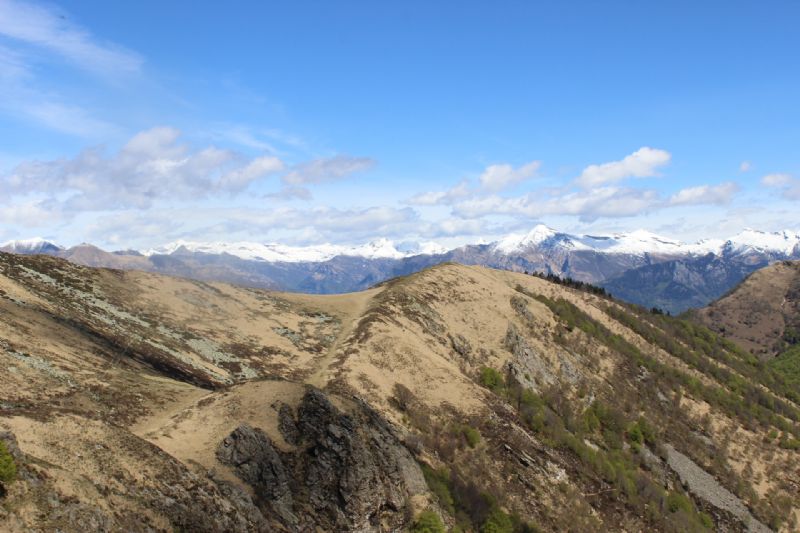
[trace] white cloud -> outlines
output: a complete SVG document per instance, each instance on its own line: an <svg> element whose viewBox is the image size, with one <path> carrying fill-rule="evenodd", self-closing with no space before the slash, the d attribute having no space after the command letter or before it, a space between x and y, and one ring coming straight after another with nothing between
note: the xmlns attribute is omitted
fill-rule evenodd
<svg viewBox="0 0 800 533"><path fill-rule="evenodd" d="M92 242L101 242L124 247L129 247L139 244L146 244L155 241L169 240L183 225L181 218L168 213L160 213L133 211L121 211L109 216L101 216L90 223L86 228L85 237Z"/></svg>
<svg viewBox="0 0 800 533"><path fill-rule="evenodd" d="M533 161L515 169L509 164L497 164L488 166L480 176L479 180L481 187L487 190L496 192L531 178L534 177L541 165L541 161Z"/></svg>
<svg viewBox="0 0 800 533"><path fill-rule="evenodd" d="M291 231L303 233L303 240L321 242L355 242L380 236L395 238L405 238L417 230L420 223L418 213L410 208L396 208L385 206L377 206L368 208L343 210L329 207L316 207L309 209L297 209L285 207L269 210L234 210L227 214L224 222L217 228L224 234L235 232L244 232L261 238L276 231ZM199 233L207 233L205 229Z"/></svg>
<svg viewBox="0 0 800 533"><path fill-rule="evenodd" d="M785 173L774 173L762 177L761 180L762 185L772 188L780 189L782 197L789 200L800 200L800 180L789 174Z"/></svg>
<svg viewBox="0 0 800 533"><path fill-rule="evenodd" d="M428 223L421 231L422 235L429 238L433 238L483 234L487 231L488 223L483 219L468 219L451 217L440 221Z"/></svg>
<svg viewBox="0 0 800 533"><path fill-rule="evenodd" d="M671 155L668 151L647 147L643 147L619 161L591 165L585 168L580 176L576 179L576 183L581 186L587 188L595 187L624 180L632 177L639 178L654 177L657 173L657 169L669 163Z"/></svg>
<svg viewBox="0 0 800 533"><path fill-rule="evenodd" d="M298 165L281 179L288 185L297 185L316 184L343 179L351 174L367 170L373 167L376 163L373 159L362 157L354 157L343 155L339 155L331 158L318 159Z"/></svg>
<svg viewBox="0 0 800 533"><path fill-rule="evenodd" d="M5 103L11 105L9 111L15 114L27 116L42 125L53 130L82 137L86 137L111 134L116 128L109 123L96 118L88 111L78 106L65 104L61 102L43 99L30 95L34 98L23 98Z"/></svg>
<svg viewBox="0 0 800 533"><path fill-rule="evenodd" d="M62 159L42 162L30 161L18 165L10 175L0 176L0 192L13 196L21 196L32 193L47 195L51 202L61 203L69 211L107 210L133 207L150 208L155 201L164 199L182 201L207 197L212 194L222 192L233 193L243 190L252 183L283 168L282 162L274 157L260 157L249 161L235 152L211 147L195 150L179 142L180 132L174 128L158 127L137 134L116 154L108 156L99 148L86 149L72 159Z"/></svg>
<svg viewBox="0 0 800 533"><path fill-rule="evenodd" d="M497 214L536 218L548 215L568 215L577 216L584 220L593 220L600 217L628 217L638 215L660 206L661 201L656 191L626 188L607 187L584 191L575 191L564 194L548 197L537 194L530 194L522 197L506 198L494 195L488 197L473 199L457 204L454 208L454 213L460 216L474 218Z"/></svg>
<svg viewBox="0 0 800 533"><path fill-rule="evenodd" d="M71 22L66 14L49 7L11 0L0 0L0 35L22 42L30 46L40 47L63 57L84 69L104 75L135 73L140 70L143 60L138 54L111 43L97 41L88 31Z"/></svg>
<svg viewBox="0 0 800 533"><path fill-rule="evenodd" d="M733 182L726 182L715 186L709 185L704 185L682 189L670 197L669 202L670 205L724 204L729 203L733 195L739 190L739 186Z"/></svg>
<svg viewBox="0 0 800 533"><path fill-rule="evenodd" d="M418 194L409 199L407 202L412 205L428 206L435 205L450 205L456 201L467 197L472 194L469 187L469 182L465 180L455 186L445 191L434 191Z"/></svg>
<svg viewBox="0 0 800 533"><path fill-rule="evenodd" d="M58 222L61 218L61 214L58 209L40 201L26 201L24 202L14 202L7 205L0 205L0 223L7 225L20 226L26 228L37 227L41 227Z"/></svg>
<svg viewBox="0 0 800 533"><path fill-rule="evenodd" d="M276 157L270 156L262 156L253 160L245 166L240 168L234 169L222 176L219 183L220 188L233 191L242 190L255 181L266 175L273 174L284 169L284 165L282 161Z"/></svg>
<svg viewBox="0 0 800 533"><path fill-rule="evenodd" d="M740 163L739 169L741 173L749 172L753 167L752 163L749 161L745 160Z"/></svg>
<svg viewBox="0 0 800 533"><path fill-rule="evenodd" d="M790 174L784 173L772 173L774 174L769 174L762 177L761 180L762 185L769 187L785 187L792 184L795 180Z"/></svg>
<svg viewBox="0 0 800 533"><path fill-rule="evenodd" d="M22 54L0 46L0 110L10 115L29 120L56 131L84 137L111 135L115 129L112 125L96 118L88 111L78 106L64 103L51 91L42 91L38 86L31 67L26 62Z"/></svg>
<svg viewBox="0 0 800 533"><path fill-rule="evenodd" d="M284 186L277 192L269 193L264 197L279 200L290 200L294 199L310 201L313 196L310 190L304 187L298 187Z"/></svg>

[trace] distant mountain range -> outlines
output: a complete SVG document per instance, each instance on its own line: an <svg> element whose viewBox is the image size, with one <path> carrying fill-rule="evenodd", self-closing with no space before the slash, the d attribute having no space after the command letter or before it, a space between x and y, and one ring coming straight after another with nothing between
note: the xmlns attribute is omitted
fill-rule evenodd
<svg viewBox="0 0 800 533"><path fill-rule="evenodd" d="M710 239L688 244L641 230L610 235L575 235L559 232L542 224L527 233L510 235L490 244L471 244L449 250L435 243L400 244L384 239L353 247L328 244L304 247L246 242L214 243L179 241L149 250L104 251L90 244L65 248L43 239L16 240L0 244L0 251L22 254L43 254L57 256L87 266L142 270L207 281L220 281L270 289L319 293L340 293L360 290L390 278L409 274L439 263L453 262L519 271L550 273L603 286L617 297L648 307L658 307L673 313L705 305L724 294L752 272L775 261L800 258L800 233L792 231L770 233L748 229L728 239Z"/></svg>

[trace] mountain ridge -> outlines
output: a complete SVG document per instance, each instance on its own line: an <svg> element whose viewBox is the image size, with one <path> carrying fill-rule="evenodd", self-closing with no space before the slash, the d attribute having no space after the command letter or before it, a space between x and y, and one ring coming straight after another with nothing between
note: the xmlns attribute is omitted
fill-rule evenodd
<svg viewBox="0 0 800 533"><path fill-rule="evenodd" d="M727 240L707 240L686 244L641 230L609 235L570 235L538 224L525 234L512 234L492 243L464 245L447 251L435 243L396 243L384 238L359 246L324 245L294 247L278 244L240 243L200 243L185 241L143 251L106 252L87 243L66 249L42 239L4 243L0 250L22 253L42 253L66 258L78 264L150 271L208 281L220 281L267 289L324 293L339 293L361 290L389 278L406 275L435 264L449 261L517 271L541 272L599 285L631 302L679 313L691 307L702 307L722 294L751 272L774 261L800 258L800 234L789 230L771 233L747 229Z"/></svg>

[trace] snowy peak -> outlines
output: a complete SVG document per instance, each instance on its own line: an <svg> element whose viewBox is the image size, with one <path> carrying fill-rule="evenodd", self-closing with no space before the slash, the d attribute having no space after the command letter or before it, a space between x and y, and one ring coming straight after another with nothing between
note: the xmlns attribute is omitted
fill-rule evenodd
<svg viewBox="0 0 800 533"><path fill-rule="evenodd" d="M538 246L555 237L559 234L554 230L545 225L539 224L525 234L511 234L495 243L494 248L498 251L502 253L508 254L524 250L531 247Z"/></svg>
<svg viewBox="0 0 800 533"><path fill-rule="evenodd" d="M57 252L64 249L60 246L39 236L34 238L8 241L0 244L0 250L13 253L22 254L40 254Z"/></svg>
<svg viewBox="0 0 800 533"><path fill-rule="evenodd" d="M156 248L142 252L145 256L158 255L169 255L181 252L215 254L228 254L242 259L266 262L285 262L289 263L308 262L323 262L339 256L361 257L367 259L399 259L421 254L442 253L443 248L435 243L426 243L414 246L403 252L389 239L381 238L362 245L349 247L340 245L326 244L307 246L290 246L273 243L238 242L230 243L221 242L211 243L204 243L188 241L178 241Z"/></svg>
<svg viewBox="0 0 800 533"><path fill-rule="evenodd" d="M724 245L727 250L739 253L749 251L768 252L791 255L800 244L800 233L788 230L769 233L747 228L727 241Z"/></svg>
<svg viewBox="0 0 800 533"><path fill-rule="evenodd" d="M676 254L685 253L684 249L685 245L681 242L663 237L645 230L637 230L632 232L615 234L612 238L615 243L606 251L612 253L641 254L649 253L668 254Z"/></svg>
<svg viewBox="0 0 800 533"><path fill-rule="evenodd" d="M720 254L724 252L744 252L751 251L789 256L800 252L800 233L788 230L771 233L747 229L728 240L718 239L706 239L693 243L686 243L661 236L646 230L639 230L608 235L572 235L558 232L544 225L538 225L526 234L512 234L494 243L494 251L508 255L533 250L537 251L552 250L556 248L573 251L586 250L609 254L680 256L705 255L709 253Z"/></svg>

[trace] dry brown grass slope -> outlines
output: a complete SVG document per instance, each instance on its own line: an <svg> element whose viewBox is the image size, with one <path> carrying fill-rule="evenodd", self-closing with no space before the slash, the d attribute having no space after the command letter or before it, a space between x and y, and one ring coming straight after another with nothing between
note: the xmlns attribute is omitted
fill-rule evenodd
<svg viewBox="0 0 800 533"><path fill-rule="evenodd" d="M0 254L0 364L8 370L0 384L0 428L16 435L22 474L0 506L0 518L9 529L188 530L220 531L298 529L297 516L314 524L313 508L322 516L315 525L323 529L388 530L411 526L414 514L432 507L448 525L479 529L492 521L536 524L546 531L625 530L700 531L709 520L717 529L737 531L758 520L790 529L799 517L797 452L780 447L771 432L790 433L798 428L789 411L750 411L733 408L746 394L728 387L748 370L720 357L705 367L685 355L690 338L664 343L674 323L597 296L521 274L448 263L361 293L330 296L276 293L141 273L84 268L57 259ZM745 507L720 508L697 487L685 495L678 474L667 467L667 443L710 472L756 514L755 518L736 515ZM261 451L255 480L218 450L243 423L265 437L244 447ZM363 506L340 507L341 501L309 503L313 488L301 484L309 469L339 481ZM302 427L310 416L326 433L294 438L287 427ZM333 407L322 409L308 398L307 383L327 391ZM409 451L425 467L432 492L420 484L419 469L406 461ZM635 439L640 418L654 431L644 442ZM785 401L762 385L764 403ZM295 504L270 487L288 485ZM348 448L359 453L342 458L330 451ZM407 452L392 448L400 438Z"/></svg>
<svg viewBox="0 0 800 533"><path fill-rule="evenodd" d="M780 350L782 337L787 326L797 326L800 321L800 261L784 261L766 267L755 272L728 294L705 308L696 311L696 317L710 328L724 335L761 358L768 359L776 355Z"/></svg>

